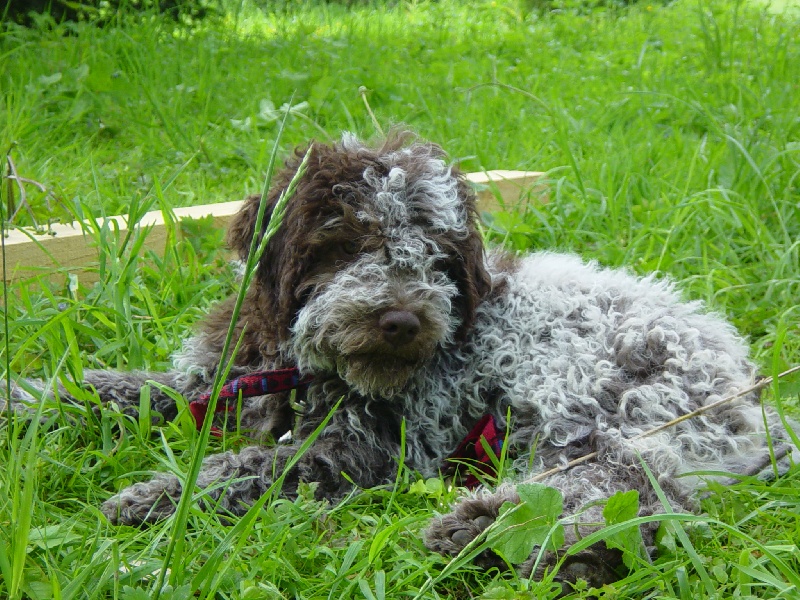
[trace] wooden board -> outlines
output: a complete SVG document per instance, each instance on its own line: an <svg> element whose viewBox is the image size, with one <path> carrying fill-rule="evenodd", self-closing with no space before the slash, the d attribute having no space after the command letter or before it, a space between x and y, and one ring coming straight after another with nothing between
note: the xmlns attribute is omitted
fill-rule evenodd
<svg viewBox="0 0 800 600"><path fill-rule="evenodd" d="M50 232L43 234L17 229L9 231L5 241L5 269L0 265L4 278L10 282L32 277L43 276L50 277L67 272L78 274L82 283L97 281L98 253L92 232L104 226L115 235L124 236L129 228L125 217L115 216L88 221L52 225ZM546 201L541 183L537 183L543 173L501 170L467 174L467 178L476 186L479 211L510 210L521 210L530 199L540 202ZM225 228L243 204L238 201L173 209L175 220L204 218L211 215L216 226ZM168 235L168 231L161 210L145 214L134 227L149 228L144 243L145 248L163 254Z"/></svg>

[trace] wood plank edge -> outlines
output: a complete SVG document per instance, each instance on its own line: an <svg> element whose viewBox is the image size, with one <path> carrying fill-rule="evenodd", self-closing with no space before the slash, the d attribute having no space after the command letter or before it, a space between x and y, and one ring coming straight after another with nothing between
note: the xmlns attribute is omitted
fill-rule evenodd
<svg viewBox="0 0 800 600"><path fill-rule="evenodd" d="M114 221L121 234L128 230L127 216L115 216L65 224L53 224L46 233L35 233L28 230L13 229L7 232L5 247L8 275L3 271L3 277L9 282L44 275L50 270L86 271L97 265L97 258L86 233L105 221ZM466 174L467 179L476 185L479 211L490 211L514 206L531 194L544 174L540 172L497 170ZM185 219L197 219L211 216L218 226L226 227L241 208L243 201L226 202L178 208L171 210L175 223ZM151 249L164 239L166 224L162 211L150 211L137 222L136 227L152 227L144 246ZM90 275L85 281L97 280Z"/></svg>

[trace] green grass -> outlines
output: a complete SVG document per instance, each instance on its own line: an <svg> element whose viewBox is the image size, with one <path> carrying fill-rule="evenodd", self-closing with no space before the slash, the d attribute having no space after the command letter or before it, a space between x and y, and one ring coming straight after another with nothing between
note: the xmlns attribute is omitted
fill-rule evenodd
<svg viewBox="0 0 800 600"><path fill-rule="evenodd" d="M669 6L640 4L626 9L539 11L529 3L440 0L391 6L288 3L268 14L245 2L189 31L159 18L94 27L45 23L33 31L7 26L0 35L0 150L9 153L20 175L44 184L59 201L49 214L45 194L26 186L37 219L142 212L233 199L260 190L281 120L269 108L295 104L280 144L283 153L312 137L332 140L345 128L369 137L375 130L358 91L361 85L382 127L402 122L440 144L468 170L500 168L547 171L549 203L532 202L524 213L487 216L487 241L518 249L571 249L606 264L672 276L690 296L725 314L751 339L754 356L768 375L800 362L800 51L799 13L734 2L677 2ZM463 560L450 567L423 548L419 533L430 516L455 498L455 492L402 471L395 488L358 494L331 508L309 498L271 501L251 520L231 526L191 508L185 525L169 522L142 530L109 527L96 508L109 494L159 468L186 474L197 454L195 430L188 418L156 428L109 412L66 407L44 425L2 421L0 457L0 598L152 598L158 580L170 582L159 597L273 598L521 598L548 597L549 585L474 570ZM84 367L165 368L181 337L215 300L235 291L234 276L217 247L222 237L205 223L172 224L186 234L162 257L137 253L143 232L121 240L105 226L88 232L101 251L100 285L87 286L59 270L52 280L22 282L9 288L0 372L52 378L76 377ZM800 597L790 573L800 570L800 485L796 471L772 485L752 481L714 490L704 502L706 522L685 521L687 536L665 529L661 557L604 592L609 597ZM789 381L771 392L771 399L796 412L799 386ZM176 561L163 565L167 548L176 535L186 541ZM211 440L209 451L239 447L242 439ZM86 419L79 428L66 412Z"/></svg>

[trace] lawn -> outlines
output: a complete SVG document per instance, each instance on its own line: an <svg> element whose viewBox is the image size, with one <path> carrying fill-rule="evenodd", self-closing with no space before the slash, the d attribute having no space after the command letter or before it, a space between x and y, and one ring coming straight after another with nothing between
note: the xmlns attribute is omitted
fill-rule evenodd
<svg viewBox="0 0 800 600"><path fill-rule="evenodd" d="M33 216L39 223L233 200L260 190L284 111L291 113L278 145L282 156L310 138L333 140L345 129L370 137L377 133L364 98L383 129L400 122L438 143L466 170L513 169L546 171L547 202L535 197L523 212L485 215L486 242L516 249L567 249L609 265L674 278L687 295L728 316L751 341L754 357L768 376L800 362L800 11L729 1L697 1L609 6L570 2L547 5L514 0L369 3L280 2L267 12L244 0L189 28L154 15L103 24L54 24L43 17L31 30L6 24L0 33L0 146L20 175L45 186L25 185ZM111 412L85 414L85 426L76 427L67 408L40 424L0 420L0 597L19 598L458 598L548 598L553 586L477 569L460 559L451 565L424 549L419 534L429 518L459 492L404 470L393 488L358 493L333 507L314 501L310 491L296 501L273 500L253 517L231 524L193 510L185 523L169 521L144 530L109 526L96 507L112 493L156 469L186 473L196 455L244 444L233 435L199 449L189 417L156 428ZM100 226L87 237L100 248L99 283L92 285L64 269L9 286L4 296L0 374L80 380L82 368L164 369L188 329L212 303L236 290L235 275L220 247L222 236L208 223L173 223L182 236L161 256L136 252L144 231L125 239ZM628 578L598 593L605 598L800 598L800 470L772 483L749 480L711 489L702 503L707 519L665 527L659 558L636 566ZM798 414L798 379L773 385L764 398ZM3 211L21 200L2 185ZM29 226L33 217L23 209L14 223Z"/></svg>

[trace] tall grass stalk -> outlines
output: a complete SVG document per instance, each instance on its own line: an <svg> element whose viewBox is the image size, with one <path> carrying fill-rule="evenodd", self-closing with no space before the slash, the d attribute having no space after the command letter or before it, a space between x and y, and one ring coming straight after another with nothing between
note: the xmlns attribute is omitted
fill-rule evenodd
<svg viewBox="0 0 800 600"><path fill-rule="evenodd" d="M165 574L171 568L170 580L173 585L183 577L183 558L186 524L190 505L195 500L193 491L201 468L206 449L220 390L235 360L236 351L230 353L240 311L252 280L256 273L258 263L269 241L280 226L287 203L295 192L297 183L304 173L312 149L309 149L289 185L276 204L268 222L266 230L260 241L258 233L262 228L267 206L267 194L271 181L282 133L289 116L289 111L286 111L275 139L264 185L264 189L255 224L253 237L245 265L243 279L236 298L221 355L221 363L215 373L208 410L209 418L205 419L197 439L197 450L193 455L173 522L173 531L164 558L164 562L154 591L155 599L159 597Z"/></svg>

